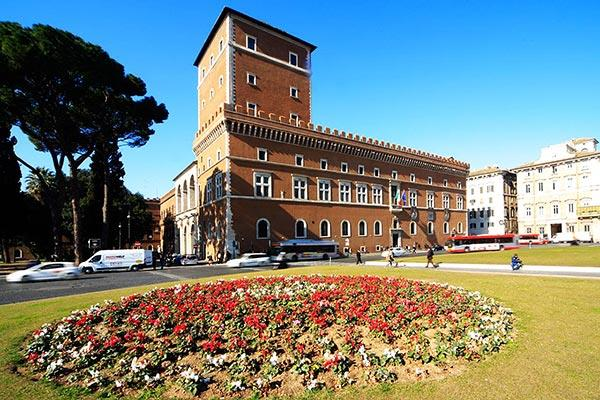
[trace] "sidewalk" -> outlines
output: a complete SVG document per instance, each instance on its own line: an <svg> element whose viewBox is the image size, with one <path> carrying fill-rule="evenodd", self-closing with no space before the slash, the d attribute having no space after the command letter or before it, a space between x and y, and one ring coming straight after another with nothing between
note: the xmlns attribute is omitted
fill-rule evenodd
<svg viewBox="0 0 600 400"><path fill-rule="evenodd" d="M555 266L546 266L526 265L517 271L513 271L508 263L506 264L469 264L447 263L440 263L438 269L445 270L450 270L468 272L488 272L521 273L534 273L548 275L561 275L584 276L595 276L600 277L600 267ZM425 262L404 262L400 259L397 259L398 263L398 268L402 267L421 268L425 268ZM388 262L384 261L367 261L365 265L380 266L388 266Z"/></svg>

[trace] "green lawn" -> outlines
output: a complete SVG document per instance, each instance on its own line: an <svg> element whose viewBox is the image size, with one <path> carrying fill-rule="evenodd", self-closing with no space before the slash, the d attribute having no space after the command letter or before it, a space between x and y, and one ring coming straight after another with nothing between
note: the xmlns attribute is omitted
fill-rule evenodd
<svg viewBox="0 0 600 400"><path fill-rule="evenodd" d="M288 274L311 273L336 274L370 274L398 276L447 282L494 297L513 309L518 319L516 341L496 355L473 365L464 373L438 381L428 381L415 384L381 385L368 388L351 388L339 393L302 394L301 397L359 399L367 398L384 399L563 399L600 399L600 280L550 278L542 277L450 273L439 270L416 270L345 266L326 266L266 272L261 274ZM84 307L108 298L117 299L124 294L151 289L146 287L112 291L11 305L0 306L0 399L31 399L82 398L82 393L58 387L46 382L32 382L11 372L11 368L19 359L19 348L25 335L43 323L63 316L73 309Z"/></svg>
<svg viewBox="0 0 600 400"><path fill-rule="evenodd" d="M445 254L435 255L434 259L436 262L478 264L510 264L510 260L513 254L516 252L523 261L525 265L550 265L573 266L587 266L600 267L600 246L583 246L570 246L550 247L542 246L529 248L525 247L515 250ZM426 258L423 256L405 257L397 259L413 262L426 262Z"/></svg>

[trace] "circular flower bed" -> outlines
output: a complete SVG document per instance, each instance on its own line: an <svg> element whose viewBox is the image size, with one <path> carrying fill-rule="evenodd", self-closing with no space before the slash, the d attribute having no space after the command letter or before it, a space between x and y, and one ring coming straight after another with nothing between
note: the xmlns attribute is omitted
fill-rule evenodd
<svg viewBox="0 0 600 400"><path fill-rule="evenodd" d="M452 369L497 350L511 339L513 317L511 311L491 299L460 288L404 279L367 276L303 276L242 279L159 289L74 312L58 322L45 325L34 333L27 347L26 356L30 366L37 373L60 383L84 386L91 389L123 394L163 385L168 396L228 396L232 394L292 394L324 387L332 388L355 384L417 380L449 374Z"/></svg>

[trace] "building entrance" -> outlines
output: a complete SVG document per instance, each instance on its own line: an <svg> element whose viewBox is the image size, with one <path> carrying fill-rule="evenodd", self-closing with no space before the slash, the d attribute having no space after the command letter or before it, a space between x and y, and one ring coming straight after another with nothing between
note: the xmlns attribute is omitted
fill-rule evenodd
<svg viewBox="0 0 600 400"><path fill-rule="evenodd" d="M398 232L393 232L392 235L392 247L401 247L401 240L400 233Z"/></svg>
<svg viewBox="0 0 600 400"><path fill-rule="evenodd" d="M550 237L552 237L556 235L557 233L561 233L562 231L562 224L551 224L551 230Z"/></svg>

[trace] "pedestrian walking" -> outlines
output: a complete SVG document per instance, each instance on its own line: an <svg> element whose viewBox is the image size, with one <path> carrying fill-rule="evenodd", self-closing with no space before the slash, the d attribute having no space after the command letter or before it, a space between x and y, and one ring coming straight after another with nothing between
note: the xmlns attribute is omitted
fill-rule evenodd
<svg viewBox="0 0 600 400"><path fill-rule="evenodd" d="M430 264L434 267L432 268L437 268L438 266L433 261L434 252L432 247L429 247L427 253L427 263L425 268L428 268Z"/></svg>
<svg viewBox="0 0 600 400"><path fill-rule="evenodd" d="M363 264L364 264L362 260L361 253L358 249L356 252L356 265Z"/></svg>
<svg viewBox="0 0 600 400"><path fill-rule="evenodd" d="M395 261L392 250L389 251L388 259L388 263L390 267L393 266L398 266L398 263Z"/></svg>

